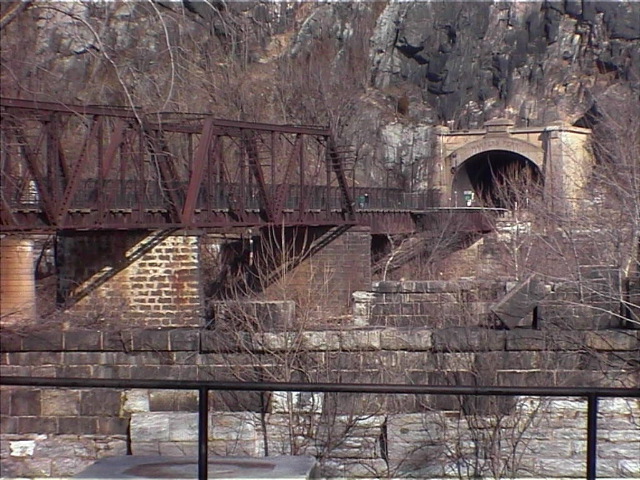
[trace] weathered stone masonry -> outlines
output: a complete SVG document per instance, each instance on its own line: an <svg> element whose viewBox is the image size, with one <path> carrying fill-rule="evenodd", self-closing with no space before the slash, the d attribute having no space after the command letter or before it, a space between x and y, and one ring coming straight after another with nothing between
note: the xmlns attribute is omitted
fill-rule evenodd
<svg viewBox="0 0 640 480"><path fill-rule="evenodd" d="M88 316L97 321L104 319L112 321L119 319L126 313L126 320L138 326L201 326L203 312L199 260L198 235L186 233L170 234L163 232L111 232L110 236L98 232L83 232L78 234L67 234L58 238L57 257L59 272L59 294L68 305L71 313Z"/></svg>
<svg viewBox="0 0 640 480"><path fill-rule="evenodd" d="M371 288L371 236L369 227L352 227L345 231L339 227L335 227L323 234L331 240L286 274L287 278L284 284L267 289L266 296L271 298L282 299L283 293L281 289L285 288L287 298L297 298L299 304L304 304L306 308L316 310L325 315L341 315L346 314L354 292ZM310 237L315 233L309 232Z"/></svg>
<svg viewBox="0 0 640 480"><path fill-rule="evenodd" d="M638 370L630 360L639 352L639 331L626 330L578 331L492 330L476 327L432 330L420 327L371 327L362 329L309 331L300 333L305 352L298 352L300 366L305 367L310 381L381 382L446 384L465 383L515 385L638 385ZM452 475L464 462L447 454L460 436L466 449L483 428L467 429L461 409L478 408L478 419L500 418L491 401L471 401L448 397L419 397L294 396L290 404L281 395L237 394L211 394L210 436L212 453L264 455L266 437L270 454L292 452L319 455L328 474L371 477L408 474L429 477ZM70 475L102 456L128 453L177 455L195 453L197 398L195 392L131 390L37 389L16 387L1 389L2 471L5 476ZM102 331L56 331L27 336L2 335L1 374L61 377L251 380L280 377L283 370L285 333L265 332L251 351L211 330L181 329ZM518 465L539 477L583 477L586 442L586 405L574 399L558 399L540 406L542 412L524 433L528 444ZM638 452L640 448L639 400L601 400L599 459L600 477L639 477ZM499 407L511 411L511 422L518 421L514 413L530 411L536 407L535 400L522 399Z"/></svg>
<svg viewBox="0 0 640 480"><path fill-rule="evenodd" d="M117 323L134 324L139 327L199 327L204 325L205 311L204 288L200 262L200 245L202 232L113 232L106 236L99 232L83 232L59 235L56 252L59 272L58 294L70 317L69 323L73 324L73 316L81 317L84 324ZM284 294L317 309L323 304L322 314L340 315L345 314L353 292L369 288L371 281L370 231L366 228L354 227L345 232L341 231L289 273ZM282 285L270 286L265 293L267 298L283 299Z"/></svg>

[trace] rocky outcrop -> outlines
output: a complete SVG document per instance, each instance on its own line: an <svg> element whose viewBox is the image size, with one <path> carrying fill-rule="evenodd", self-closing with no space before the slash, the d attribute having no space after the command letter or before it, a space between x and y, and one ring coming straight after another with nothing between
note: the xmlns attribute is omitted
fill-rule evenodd
<svg viewBox="0 0 640 480"><path fill-rule="evenodd" d="M373 83L378 88L409 82L420 86L424 101L434 109L440 121L455 121L458 127L476 127L485 120L506 113L523 125L540 125L554 120L575 121L588 107L592 96L614 81L638 82L640 78L640 5L629 2L565 2L419 2L407 4L391 3L381 15L373 39Z"/></svg>

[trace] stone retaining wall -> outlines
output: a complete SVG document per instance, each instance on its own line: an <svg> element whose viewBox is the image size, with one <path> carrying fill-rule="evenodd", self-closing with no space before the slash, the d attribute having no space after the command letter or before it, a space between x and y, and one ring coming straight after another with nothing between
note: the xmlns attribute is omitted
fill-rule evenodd
<svg viewBox="0 0 640 480"><path fill-rule="evenodd" d="M434 328L464 325L495 325L495 318L491 316L492 307L509 293L518 283L512 280L486 280L469 279L453 281L375 281L370 292L355 292L353 305L354 323L361 326L410 327L428 325ZM609 267L587 266L581 268L585 277L579 284L572 282L552 283L540 278L540 287L545 291L536 302L539 306L535 314L531 311L520 321L520 325L530 327L534 324L540 329L591 330L618 328L624 324L624 320L620 317L622 292L617 278L618 273Z"/></svg>
<svg viewBox="0 0 640 480"><path fill-rule="evenodd" d="M510 331L477 328L370 328L293 332L271 332L222 338L217 331L190 329L43 332L30 336L1 335L0 375L103 378L315 381L544 386L599 385L637 387L640 381L637 365L640 331L628 330L575 331L517 329ZM508 448L515 431L524 435L517 447L523 449L517 465L526 475L581 477L584 473L586 419L583 403L568 399L545 402L534 416L535 400L462 399L451 396L417 396L272 394L222 392L210 394L211 451L220 454L308 453L319 457L328 475L362 476L375 478L404 475L441 477L463 468L489 475L490 448ZM4 388L0 390L2 441L0 453L3 476L72 475L100 456L119 454L191 454L195 448L197 399L196 392L177 391ZM640 447L640 403L636 400L601 400L599 459L602 477L638 477L640 470L635 454ZM481 448L482 464L473 463Z"/></svg>
<svg viewBox="0 0 640 480"><path fill-rule="evenodd" d="M354 323L361 325L370 325L390 327L407 327L429 325L434 327L464 325L477 325L485 321L490 311L490 306L506 293L508 285L507 281L479 281L470 279L454 281L385 281L375 282L370 292L357 292L354 296Z"/></svg>

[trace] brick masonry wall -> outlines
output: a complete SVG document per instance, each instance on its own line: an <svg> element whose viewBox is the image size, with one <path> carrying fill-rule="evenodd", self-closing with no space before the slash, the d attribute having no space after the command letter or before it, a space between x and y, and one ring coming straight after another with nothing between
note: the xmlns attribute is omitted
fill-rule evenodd
<svg viewBox="0 0 640 480"><path fill-rule="evenodd" d="M86 234L63 237L59 243L60 287L63 298L71 305L68 312L92 323L125 321L134 323L139 326L201 326L203 311L199 264L198 236L182 234L166 235L162 233L155 233L147 236L122 232L110 236Z"/></svg>
<svg viewBox="0 0 640 480"><path fill-rule="evenodd" d="M637 387L640 381L636 358L640 349L640 330L575 331L518 329L507 331L479 328L370 327L300 332L293 343L290 332L264 332L252 338L220 338L219 332L186 328L112 331L87 330L44 332L28 336L6 335L1 336L0 374L55 377L241 380L276 380L286 378L314 381L550 386L592 385ZM522 454L517 466L544 477L583 477L586 433L585 403L562 398L538 405L533 399L503 402L445 397L272 394L220 392L210 397L211 453L264 455L266 438L270 454L287 453L318 455L328 475L375 477L407 475L430 477L452 476L459 467L489 475L488 459L476 465L477 447L497 446L496 431L505 449L516 431L523 433ZM130 453L178 455L195 452L197 397L195 392L134 390L49 389L1 387L1 438L0 459L4 476L72 475L100 456ZM640 448L639 399L601 400L599 448L600 477L640 477L637 452ZM294 365L306 375L298 378L287 365ZM534 419L524 428L526 418Z"/></svg>
<svg viewBox="0 0 640 480"><path fill-rule="evenodd" d="M353 227L338 235L290 272L285 281L271 287L267 291L267 297L274 299L282 299L283 295L289 298L295 297L299 307L308 311L316 310L320 317L347 315L354 291L369 290L371 283L371 240L370 229L365 227ZM335 229L325 234L330 235Z"/></svg>

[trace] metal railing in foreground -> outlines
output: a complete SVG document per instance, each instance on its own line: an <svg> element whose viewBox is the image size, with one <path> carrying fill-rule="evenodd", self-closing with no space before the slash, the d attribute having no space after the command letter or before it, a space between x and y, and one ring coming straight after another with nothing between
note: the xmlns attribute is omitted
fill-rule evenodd
<svg viewBox="0 0 640 480"><path fill-rule="evenodd" d="M92 388L198 390L199 394L198 429L198 480L208 479L208 391L250 391L263 392L274 391L324 393L401 394L434 395L490 396L576 397L587 398L587 439L586 480L596 480L598 398L640 398L640 388L555 387L511 387L489 386L445 386L390 384L299 383L207 381L104 379L25 377L0 376L0 385L15 386L76 388Z"/></svg>

